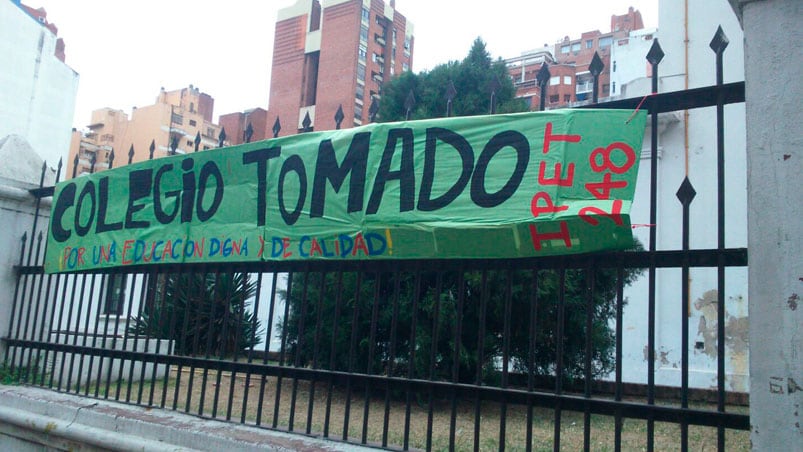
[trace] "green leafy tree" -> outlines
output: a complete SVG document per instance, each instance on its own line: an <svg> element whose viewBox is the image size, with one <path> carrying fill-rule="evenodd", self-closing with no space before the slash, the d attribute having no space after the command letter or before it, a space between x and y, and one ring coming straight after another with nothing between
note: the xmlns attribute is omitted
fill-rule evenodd
<svg viewBox="0 0 803 452"><path fill-rule="evenodd" d="M454 61L436 66L431 71L418 73L404 72L383 85L378 120L383 122L403 120L406 116L405 102L410 92L414 93L416 102L410 119L422 119L446 116L446 104L445 96L448 88L452 82L457 93L453 101L452 114L458 116L488 114L490 110L490 99L491 87L498 82L495 92L498 113L504 113L528 111L525 102L515 97L515 88L502 59L493 61L482 39L476 38L466 58L461 61Z"/></svg>
<svg viewBox="0 0 803 452"><path fill-rule="evenodd" d="M182 273L165 275L163 279L159 280L161 299L156 300L144 309L140 316L133 319L128 333L146 337L174 340L174 353L189 355L197 354L230 355L255 346L261 342L260 323L249 309L250 301L256 293L256 285L248 273Z"/></svg>
<svg viewBox="0 0 803 452"><path fill-rule="evenodd" d="M492 382L499 379L506 336L510 366L519 371L546 375L555 373L558 361L558 313L563 289L562 358L563 378L581 378L585 375L586 338L591 340L592 376L597 377L613 371L615 339L611 324L616 311L617 284L630 285L637 277L641 270L625 269L621 283L615 269L568 269L531 271L501 270L457 272L343 273L295 273L290 276L288 289L281 294L289 307L288 316L278 325L287 342L290 363L327 369L453 380L457 358L457 380L461 382ZM416 102L411 118L416 119L445 116L446 110L445 91L451 81L457 93L453 101L453 115L488 114L492 79L497 79L500 85L496 92L499 112L525 111L526 106L514 97L514 88L502 61L492 61L481 40L477 38L465 60L439 65L430 71L417 74L403 73L384 85L379 116L381 122L405 119L405 102L410 91L414 91ZM585 326L589 311L592 319L590 330ZM586 289L593 280L593 291Z"/></svg>

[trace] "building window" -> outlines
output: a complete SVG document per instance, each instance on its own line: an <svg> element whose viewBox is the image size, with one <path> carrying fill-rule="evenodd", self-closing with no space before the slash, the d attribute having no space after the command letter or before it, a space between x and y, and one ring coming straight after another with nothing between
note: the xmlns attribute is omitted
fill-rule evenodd
<svg viewBox="0 0 803 452"><path fill-rule="evenodd" d="M609 36L607 37L603 37L599 39L599 47L602 48L610 47L612 43L612 38L613 37Z"/></svg>
<svg viewBox="0 0 803 452"><path fill-rule="evenodd" d="M571 47L569 45L565 45L561 47L561 53L566 54L570 53L570 51Z"/></svg>
<svg viewBox="0 0 803 452"><path fill-rule="evenodd" d="M363 112L362 105L356 104L355 103L354 115L354 119L357 120L362 121L363 117Z"/></svg>
<svg viewBox="0 0 803 452"><path fill-rule="evenodd" d="M560 83L560 76L554 76L550 78L550 85L559 85Z"/></svg>
<svg viewBox="0 0 803 452"><path fill-rule="evenodd" d="M571 85L571 76L564 76L563 79L563 84L566 85Z"/></svg>
<svg viewBox="0 0 803 452"><path fill-rule="evenodd" d="M107 142L114 141L114 135L110 134L105 134L101 136L101 141L103 142Z"/></svg>
<svg viewBox="0 0 803 452"><path fill-rule="evenodd" d="M404 72L409 71L409 64L407 62L403 62L402 64L402 68Z"/></svg>
<svg viewBox="0 0 803 452"><path fill-rule="evenodd" d="M571 46L571 51L574 52L579 52L580 50L581 45L578 41L577 43L573 43Z"/></svg>
<svg viewBox="0 0 803 452"><path fill-rule="evenodd" d="M183 119L182 115L176 113L172 113L171 118L171 124L175 124L182 125L183 123Z"/></svg>
<svg viewBox="0 0 803 452"><path fill-rule="evenodd" d="M364 98L364 85L357 84L355 98L361 100L361 102Z"/></svg>
<svg viewBox="0 0 803 452"><path fill-rule="evenodd" d="M192 140L187 140L186 143L187 146L191 148L195 145L194 144Z"/></svg>
<svg viewBox="0 0 803 452"><path fill-rule="evenodd" d="M357 64L357 80L360 81L364 82L365 81L366 69L365 65L361 64Z"/></svg>
<svg viewBox="0 0 803 452"><path fill-rule="evenodd" d="M207 128L207 136L214 138L216 137L215 134L215 130L212 128Z"/></svg>
<svg viewBox="0 0 803 452"><path fill-rule="evenodd" d="M551 102L549 103L555 103L559 102L559 98L560 99L558 94L553 94L555 95L550 95L549 101Z"/></svg>
<svg viewBox="0 0 803 452"><path fill-rule="evenodd" d="M105 300L103 306L103 314L118 316L123 315L124 310L123 310L125 298L125 282L126 276L122 274L107 275L107 287Z"/></svg>
<svg viewBox="0 0 803 452"><path fill-rule="evenodd" d="M365 62L367 57L367 46L364 44L360 44L359 47L358 52L359 60L363 62Z"/></svg>
<svg viewBox="0 0 803 452"><path fill-rule="evenodd" d="M369 11L367 8L363 7L362 10L362 21L367 22L369 21L370 15Z"/></svg>
<svg viewBox="0 0 803 452"><path fill-rule="evenodd" d="M195 111L194 107L194 103L192 102L190 103L190 107L189 109L191 113L194 113Z"/></svg>
<svg viewBox="0 0 803 452"><path fill-rule="evenodd" d="M592 49L593 47L593 40L586 40L586 49Z"/></svg>
<svg viewBox="0 0 803 452"><path fill-rule="evenodd" d="M612 72L616 72L616 69L617 65L615 60L614 59L612 66Z"/></svg>
<svg viewBox="0 0 803 452"><path fill-rule="evenodd" d="M196 126L197 124L198 123L194 120L189 120L189 125L192 126Z"/></svg>
<svg viewBox="0 0 803 452"><path fill-rule="evenodd" d="M571 102L571 95L567 94L565 95L564 96L564 102L567 103Z"/></svg>
<svg viewBox="0 0 803 452"><path fill-rule="evenodd" d="M616 93L616 83L614 80L611 84L611 93L614 94Z"/></svg>
<svg viewBox="0 0 803 452"><path fill-rule="evenodd" d="M360 40L363 42L367 43L368 39L368 28L365 24L361 26L360 35Z"/></svg>

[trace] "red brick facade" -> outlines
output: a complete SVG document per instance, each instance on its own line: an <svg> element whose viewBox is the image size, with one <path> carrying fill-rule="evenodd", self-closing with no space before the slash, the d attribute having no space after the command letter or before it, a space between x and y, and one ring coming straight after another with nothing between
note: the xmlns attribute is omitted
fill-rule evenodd
<svg viewBox="0 0 803 452"><path fill-rule="evenodd" d="M394 75L411 68L412 58L412 37L406 33L407 23L406 18L393 9L393 1L388 8L382 0L371 0L370 8L364 8L362 0L347 0L322 8L317 0L312 0L310 11L278 21L276 25L267 127L269 137L276 117L281 120L281 136L298 133L305 114L310 113L313 130L333 130L336 126L334 117L340 106L344 112L341 128L370 123L369 112L372 98L381 96L381 84ZM305 2L301 0L294 8Z"/></svg>

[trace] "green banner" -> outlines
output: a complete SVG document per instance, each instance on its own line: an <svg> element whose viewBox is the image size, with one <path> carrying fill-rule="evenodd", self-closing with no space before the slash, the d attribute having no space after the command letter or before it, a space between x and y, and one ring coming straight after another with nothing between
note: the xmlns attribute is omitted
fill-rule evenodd
<svg viewBox="0 0 803 452"><path fill-rule="evenodd" d="M46 272L73 271L116 266L194 262L242 262L268 260L456 258L510 258L579 253L628 247L633 244L629 216L647 115L630 111L589 109L440 119L370 125L346 130L307 133L226 148L147 161L62 182L55 189L45 264Z"/></svg>

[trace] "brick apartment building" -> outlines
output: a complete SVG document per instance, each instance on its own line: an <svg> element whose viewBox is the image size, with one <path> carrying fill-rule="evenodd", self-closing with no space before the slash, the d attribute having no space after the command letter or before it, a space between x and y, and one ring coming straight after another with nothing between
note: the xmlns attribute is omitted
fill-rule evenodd
<svg viewBox="0 0 803 452"><path fill-rule="evenodd" d="M110 152L114 149L114 167L127 163L129 150L134 149L133 162L150 159L150 145L154 144L154 158L171 155L173 143L177 154L194 152L196 137L200 137L199 151L218 147L218 137L221 129L219 125L212 123L214 99L191 84L189 87L171 91L161 90L154 104L132 109L131 118L121 110L105 108L92 111L91 122L84 133L74 131L67 166L67 178L72 177L74 166L76 175L89 173L94 166L94 171L109 169Z"/></svg>
<svg viewBox="0 0 803 452"><path fill-rule="evenodd" d="M249 121L254 129L253 140L274 136L272 130L277 116L281 124L280 136L296 134L302 130L305 117L309 117L311 130L331 130L336 128L335 115L340 107L343 112L342 129L369 123L371 102L380 97L382 84L393 76L411 68L414 42L412 24L395 9L395 1L368 0L297 0L295 4L279 11L276 24L270 88L270 105L266 116L257 109L247 112L222 115L220 120L233 144L240 144ZM244 119L249 113L251 121Z"/></svg>
<svg viewBox="0 0 803 452"><path fill-rule="evenodd" d="M597 51L605 67L600 75L600 98L616 94L616 87L610 83L610 73L615 70L611 63L611 48L618 40L627 38L630 32L644 28L641 12L630 7L626 14L611 16L611 27L609 32L603 33L597 30L582 33L580 38L572 40L567 36L553 46L544 46L543 48L525 52L520 56L505 60L517 90L517 97L527 99L532 110L538 109L540 102L540 94L535 77L545 61L548 65L551 77L547 89L547 98L545 104L547 108L560 108L576 102L591 100L593 87L589 66L595 52Z"/></svg>

